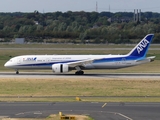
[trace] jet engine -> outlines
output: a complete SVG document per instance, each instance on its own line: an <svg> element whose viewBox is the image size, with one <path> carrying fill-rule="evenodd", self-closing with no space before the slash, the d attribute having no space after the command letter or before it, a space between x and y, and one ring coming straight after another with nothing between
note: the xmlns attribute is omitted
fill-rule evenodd
<svg viewBox="0 0 160 120"><path fill-rule="evenodd" d="M53 64L52 67L53 72L58 73L64 73L69 72L69 66L66 64Z"/></svg>

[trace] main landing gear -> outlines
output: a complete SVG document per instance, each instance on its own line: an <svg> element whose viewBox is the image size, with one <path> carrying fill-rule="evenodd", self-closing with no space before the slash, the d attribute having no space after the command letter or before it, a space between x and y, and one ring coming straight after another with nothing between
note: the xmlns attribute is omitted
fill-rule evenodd
<svg viewBox="0 0 160 120"><path fill-rule="evenodd" d="M77 66L75 67L77 71L74 73L77 75L83 75L84 74L84 70L83 72L79 66Z"/></svg>
<svg viewBox="0 0 160 120"><path fill-rule="evenodd" d="M83 75L84 73L84 71L80 70L81 71L76 71L75 74L78 75Z"/></svg>
<svg viewBox="0 0 160 120"><path fill-rule="evenodd" d="M19 74L19 72L20 71L16 70L16 74Z"/></svg>

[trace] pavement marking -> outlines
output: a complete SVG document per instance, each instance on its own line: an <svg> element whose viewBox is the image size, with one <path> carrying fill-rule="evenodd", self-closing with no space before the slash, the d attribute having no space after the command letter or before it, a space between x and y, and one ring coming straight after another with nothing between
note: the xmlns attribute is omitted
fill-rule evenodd
<svg viewBox="0 0 160 120"><path fill-rule="evenodd" d="M90 102L93 103L100 103L98 102Z"/></svg>
<svg viewBox="0 0 160 120"><path fill-rule="evenodd" d="M119 115L127 119L128 120L134 120L120 113L116 113Z"/></svg>
<svg viewBox="0 0 160 120"><path fill-rule="evenodd" d="M105 104L101 107L104 108L107 104L108 103L103 103Z"/></svg>
<svg viewBox="0 0 160 120"><path fill-rule="evenodd" d="M41 114L43 113L37 112L33 113L36 114Z"/></svg>
<svg viewBox="0 0 160 120"><path fill-rule="evenodd" d="M19 115L23 115L25 113L17 113L19 114L14 114L18 116Z"/></svg>

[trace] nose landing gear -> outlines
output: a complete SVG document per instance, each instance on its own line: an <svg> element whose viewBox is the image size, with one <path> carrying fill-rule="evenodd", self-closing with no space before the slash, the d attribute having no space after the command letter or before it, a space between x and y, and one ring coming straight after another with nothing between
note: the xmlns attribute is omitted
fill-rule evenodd
<svg viewBox="0 0 160 120"><path fill-rule="evenodd" d="M19 74L19 72L20 71L16 70L16 74Z"/></svg>

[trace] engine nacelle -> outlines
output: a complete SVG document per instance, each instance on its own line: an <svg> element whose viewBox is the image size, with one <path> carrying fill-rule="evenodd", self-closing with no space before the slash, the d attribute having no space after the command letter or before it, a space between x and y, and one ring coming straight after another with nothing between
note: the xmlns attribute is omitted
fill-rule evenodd
<svg viewBox="0 0 160 120"><path fill-rule="evenodd" d="M67 64L53 64L52 66L52 70L56 73L64 73L69 72L69 68Z"/></svg>

